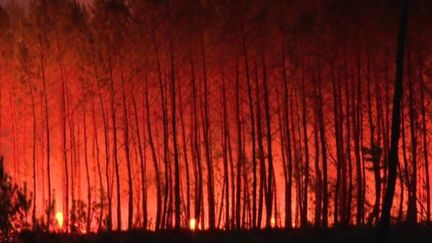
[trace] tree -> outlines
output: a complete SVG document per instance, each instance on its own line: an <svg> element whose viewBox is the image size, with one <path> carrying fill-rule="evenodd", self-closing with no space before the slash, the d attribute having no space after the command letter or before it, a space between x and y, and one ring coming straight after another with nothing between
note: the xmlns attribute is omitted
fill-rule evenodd
<svg viewBox="0 0 432 243"><path fill-rule="evenodd" d="M31 200L27 194L26 187L22 188L13 182L11 177L5 172L4 167L4 158L0 156L0 240L5 241L9 241L11 234L14 234L27 227L25 217L31 206Z"/></svg>
<svg viewBox="0 0 432 243"><path fill-rule="evenodd" d="M404 57L405 43L406 39L408 16L408 0L403 0L397 44L396 67L395 83L394 87L393 106L391 142L388 158L388 163L387 168L388 172L387 189L385 194L381 217L378 228L378 239L383 238L385 235L390 223L390 214L394 196L396 178L397 174L398 158L398 151L400 131L401 102L403 91Z"/></svg>

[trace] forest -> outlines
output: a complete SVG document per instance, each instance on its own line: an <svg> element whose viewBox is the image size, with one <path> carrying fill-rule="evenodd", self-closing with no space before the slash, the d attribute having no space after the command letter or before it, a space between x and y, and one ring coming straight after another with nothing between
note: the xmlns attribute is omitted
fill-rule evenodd
<svg viewBox="0 0 432 243"><path fill-rule="evenodd" d="M31 0L26 4L11 0L0 6L0 154L1 180L15 185L19 195L12 197L24 204L17 217L8 218L7 232L38 231L83 234L93 232L187 230L191 231L330 228L431 223L431 192L430 169L432 138L432 41L432 2L427 0L344 0L297 1L259 0L242 1L224 0L96 0L85 2L73 0Z"/></svg>

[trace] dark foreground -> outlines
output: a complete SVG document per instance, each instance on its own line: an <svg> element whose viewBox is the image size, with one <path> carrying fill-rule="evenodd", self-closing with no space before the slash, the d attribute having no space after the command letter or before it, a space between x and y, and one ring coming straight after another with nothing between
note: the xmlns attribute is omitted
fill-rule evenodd
<svg viewBox="0 0 432 243"><path fill-rule="evenodd" d="M354 243L375 242L375 229L368 227L354 227L350 228L317 229L285 230L242 231L233 231L225 232L221 231L211 232L177 232L167 231L155 233L156 232L133 231L118 233L93 233L84 235L74 234L23 233L17 242L42 242L46 243L77 242L179 242L219 242L224 243L237 242L252 243L263 242L267 243L272 242L296 242L303 243L327 242ZM432 242L432 226L418 226L412 227L402 226L398 226L392 228L389 232L386 242Z"/></svg>

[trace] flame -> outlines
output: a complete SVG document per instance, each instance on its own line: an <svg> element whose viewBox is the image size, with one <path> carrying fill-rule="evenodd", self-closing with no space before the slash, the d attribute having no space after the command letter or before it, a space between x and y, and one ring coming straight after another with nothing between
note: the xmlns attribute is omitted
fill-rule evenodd
<svg viewBox="0 0 432 243"><path fill-rule="evenodd" d="M56 220L57 220L57 223L60 229L61 228L63 227L63 216L62 212L57 212L55 216Z"/></svg>
<svg viewBox="0 0 432 243"><path fill-rule="evenodd" d="M274 228L276 224L275 218L273 216L271 219L271 227Z"/></svg>
<svg viewBox="0 0 432 243"><path fill-rule="evenodd" d="M189 224L189 226L191 231L195 231L196 227L196 220L193 218L191 218Z"/></svg>

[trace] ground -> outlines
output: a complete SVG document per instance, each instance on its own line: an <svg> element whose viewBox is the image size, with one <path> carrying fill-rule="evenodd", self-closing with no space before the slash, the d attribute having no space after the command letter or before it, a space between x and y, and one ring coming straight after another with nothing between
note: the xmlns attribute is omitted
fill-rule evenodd
<svg viewBox="0 0 432 243"><path fill-rule="evenodd" d="M225 232L221 231L211 232L179 232L167 231L159 232L131 231L119 233L93 233L84 235L74 234L63 234L33 233L27 232L20 235L18 242L38 242L51 243L74 242L179 242L203 242L207 243L214 242L228 243L233 242L258 243L260 242L267 243L273 242L316 243L320 242L329 243L346 243L350 242L354 243L375 242L375 229L371 227L350 227L348 228L316 229L276 230L250 231L233 231ZM420 242L432 242L432 226L417 226L413 227L403 226L398 226L390 229L388 236L387 242L411 242L415 243Z"/></svg>

